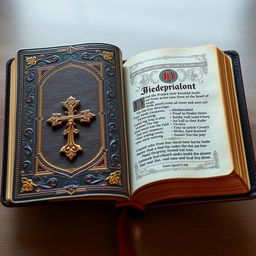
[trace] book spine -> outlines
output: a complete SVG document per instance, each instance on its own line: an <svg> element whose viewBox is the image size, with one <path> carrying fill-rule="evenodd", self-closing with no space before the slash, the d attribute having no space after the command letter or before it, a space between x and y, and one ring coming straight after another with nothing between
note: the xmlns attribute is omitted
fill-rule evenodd
<svg viewBox="0 0 256 256"><path fill-rule="evenodd" d="M256 195L256 169L254 152L253 148L252 139L250 128L248 113L246 101L244 88L241 68L239 55L236 51L232 50L228 50L230 51L224 51L224 53L231 57L234 71L234 76L235 82L238 101L238 104L243 135L246 154L249 173L251 186L251 190L248 196L252 196L255 197Z"/></svg>
<svg viewBox="0 0 256 256"><path fill-rule="evenodd" d="M11 65L14 59L15 58L12 58L7 61L6 66L6 70L5 95L5 106L4 125L4 136L3 143L2 170L2 180L1 197L1 201L4 206L11 206L11 203L7 202L6 199L6 191L7 173L7 169L8 149L7 151L8 143L8 135L9 137L8 131L9 121L10 101L10 81Z"/></svg>

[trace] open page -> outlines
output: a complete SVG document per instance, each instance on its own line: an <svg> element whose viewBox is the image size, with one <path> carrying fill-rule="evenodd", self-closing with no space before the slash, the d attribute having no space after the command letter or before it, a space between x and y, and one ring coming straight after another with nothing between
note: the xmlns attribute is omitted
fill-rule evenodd
<svg viewBox="0 0 256 256"><path fill-rule="evenodd" d="M215 46L207 46L185 49L164 49L145 52L131 58L124 65L124 76L126 92L130 165L132 191L148 183L165 179L176 178L199 178L219 176L229 174L233 169L233 165L223 103L216 50Z"/></svg>

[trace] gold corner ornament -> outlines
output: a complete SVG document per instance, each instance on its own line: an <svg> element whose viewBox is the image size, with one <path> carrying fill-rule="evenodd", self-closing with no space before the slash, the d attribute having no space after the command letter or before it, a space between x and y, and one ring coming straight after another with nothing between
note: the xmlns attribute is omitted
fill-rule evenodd
<svg viewBox="0 0 256 256"><path fill-rule="evenodd" d="M25 177L22 177L22 188L21 188L23 192L31 192L35 186L36 187L37 187L37 183L36 185L32 180L33 179L29 179Z"/></svg>
<svg viewBox="0 0 256 256"><path fill-rule="evenodd" d="M103 51L103 53L101 54L104 59L112 63L114 62L113 58L114 56L113 52Z"/></svg>
<svg viewBox="0 0 256 256"><path fill-rule="evenodd" d="M109 184L114 185L120 185L121 181L121 176L120 178L121 173L120 169L119 171L112 172L106 180L108 180Z"/></svg>
<svg viewBox="0 0 256 256"><path fill-rule="evenodd" d="M68 115L61 115L61 113L53 113L52 115L47 121L52 127L59 126L63 124L63 123L67 123L66 125L67 129L64 130L63 135L67 135L67 144L60 149L60 153L61 152L65 153L69 160L73 160L77 153L78 152L83 150L83 148L79 145L75 143L75 134L79 134L79 130L75 128L76 124L75 121L79 121L82 123L90 124L91 120L96 116L89 109L81 111L79 114L76 114L77 110L75 110L80 104L80 100L76 100L74 97L70 96L65 102L61 102L61 105L68 110L64 112Z"/></svg>
<svg viewBox="0 0 256 256"><path fill-rule="evenodd" d="M102 58L112 63L113 65L114 61L114 53L109 51L104 51L101 53L99 52L101 52L100 50L96 50L96 52L100 53L99 56L100 56L104 57Z"/></svg>
<svg viewBox="0 0 256 256"><path fill-rule="evenodd" d="M41 59L36 57L36 56L30 56L32 57L27 57L25 58L26 62L26 68L28 68L28 69L33 66L37 64L37 62Z"/></svg>

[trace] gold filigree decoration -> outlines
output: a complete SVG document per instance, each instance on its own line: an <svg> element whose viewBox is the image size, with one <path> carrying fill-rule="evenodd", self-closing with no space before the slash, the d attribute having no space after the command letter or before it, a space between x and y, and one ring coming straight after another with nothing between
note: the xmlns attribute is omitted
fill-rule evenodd
<svg viewBox="0 0 256 256"><path fill-rule="evenodd" d="M68 46L68 47L56 50L59 52L65 52L69 54L71 54L78 50L80 50L84 49L84 46Z"/></svg>
<svg viewBox="0 0 256 256"><path fill-rule="evenodd" d="M67 193L71 195L77 192L77 188L73 186L71 186L67 188L66 191Z"/></svg>
<svg viewBox="0 0 256 256"><path fill-rule="evenodd" d="M35 186L36 187L37 187L37 183L36 185L32 180L33 179L29 179L25 177L23 177L22 180L22 188L21 188L23 192L31 192Z"/></svg>
<svg viewBox="0 0 256 256"><path fill-rule="evenodd" d="M112 52L106 51L104 51L100 54L98 55L101 56L106 60L112 63L113 65L114 61L114 53ZM96 52L100 53L102 51L98 50Z"/></svg>
<svg viewBox="0 0 256 256"><path fill-rule="evenodd" d="M70 186L66 186L65 189L56 191L56 195L58 195L67 194L72 195L79 192L88 192L88 188L80 188L75 185L68 185Z"/></svg>
<svg viewBox="0 0 256 256"><path fill-rule="evenodd" d="M77 153L78 152L83 150L83 148L79 145L75 143L74 135L79 133L79 130L75 128L76 124L75 121L79 121L83 123L89 124L90 122L95 116L89 109L81 111L79 114L74 114L78 111L74 109L80 105L80 100L76 100L74 97L70 96L66 101L61 103L64 108L68 110L64 112L68 115L66 116L60 114L62 113L53 113L52 116L47 121L52 127L61 125L67 122L67 126L66 124L67 129L64 130L63 135L67 135L67 144L60 149L60 153L61 152L65 153L69 160L73 160Z"/></svg>
<svg viewBox="0 0 256 256"><path fill-rule="evenodd" d="M28 68L28 69L33 66L37 64L37 62L41 59L36 57L36 56L30 56L32 57L27 57L25 58L26 62L26 68Z"/></svg>
<svg viewBox="0 0 256 256"><path fill-rule="evenodd" d="M116 172L112 172L106 180L108 180L109 184L114 185L119 185L121 182L121 177L120 179L121 171L114 171Z"/></svg>

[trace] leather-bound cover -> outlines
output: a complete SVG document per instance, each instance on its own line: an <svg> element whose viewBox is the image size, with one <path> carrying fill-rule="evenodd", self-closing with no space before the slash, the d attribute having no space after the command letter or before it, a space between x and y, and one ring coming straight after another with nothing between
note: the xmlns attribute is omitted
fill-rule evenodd
<svg viewBox="0 0 256 256"><path fill-rule="evenodd" d="M17 61L18 65L17 84L16 133L13 178L13 202L30 202L53 199L67 199L73 197L89 196L102 198L114 196L128 196L126 147L123 109L121 71L121 58L120 51L117 47L106 44L81 44L83 45L67 46L40 49L22 50L18 52ZM8 152L8 136L10 101L10 71L12 59L7 64L6 95L6 102L3 167L2 202L6 205L11 204L6 201L6 192ZM54 122L52 118L57 112L60 121ZM87 113L91 113L89 119Z"/></svg>
<svg viewBox="0 0 256 256"><path fill-rule="evenodd" d="M225 51L226 54L230 57L231 57L233 66L236 89L237 94L239 111L242 129L245 149L246 153L248 167L251 185L251 190L248 195L256 197L256 171L255 158L251 134L249 121L247 108L244 89L243 83L242 74L240 63L239 54L235 51L229 50L231 51Z"/></svg>

